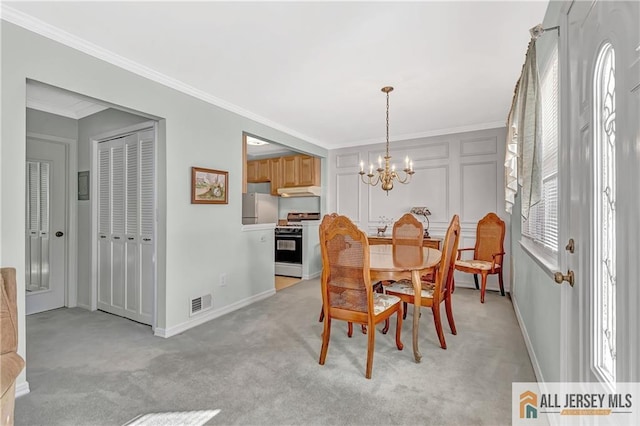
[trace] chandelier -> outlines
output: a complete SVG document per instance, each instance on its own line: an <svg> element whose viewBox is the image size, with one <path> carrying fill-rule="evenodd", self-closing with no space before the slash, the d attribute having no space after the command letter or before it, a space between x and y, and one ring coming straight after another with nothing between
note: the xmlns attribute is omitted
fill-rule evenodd
<svg viewBox="0 0 640 426"><path fill-rule="evenodd" d="M375 170L378 174L374 174L373 164L369 164L369 171L367 174L364 169L364 164L361 160L359 174L363 183L374 186L380 183L382 189L388 193L393 188L394 180L402 184L408 183L414 173L413 166L413 162L409 160L408 155L405 159L405 167L403 170L404 174L402 178L396 170L395 164L390 164L391 157L389 153L389 94L394 88L390 86L386 86L380 90L386 94L386 154L384 158L384 168L382 162L382 158L378 156L378 168Z"/></svg>

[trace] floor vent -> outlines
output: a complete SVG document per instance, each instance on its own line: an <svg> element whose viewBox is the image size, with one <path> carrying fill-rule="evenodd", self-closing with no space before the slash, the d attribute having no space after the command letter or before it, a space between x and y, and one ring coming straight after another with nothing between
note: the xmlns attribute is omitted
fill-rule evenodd
<svg viewBox="0 0 640 426"><path fill-rule="evenodd" d="M190 302L190 317L204 311L208 310L212 308L212 294L208 294L203 296L192 298Z"/></svg>

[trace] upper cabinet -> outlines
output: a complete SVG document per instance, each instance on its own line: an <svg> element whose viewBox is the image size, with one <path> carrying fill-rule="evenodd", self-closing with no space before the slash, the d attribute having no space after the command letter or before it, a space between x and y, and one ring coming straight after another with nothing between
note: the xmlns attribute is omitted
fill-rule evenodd
<svg viewBox="0 0 640 426"><path fill-rule="evenodd" d="M282 159L278 157L279 158L273 158L269 159L270 161L270 172L271 170L270 180L271 184L270 191L272 195L278 195L277 189L283 186L282 181Z"/></svg>
<svg viewBox="0 0 640 426"><path fill-rule="evenodd" d="M316 157L306 156L298 156L298 184L294 186L320 186L320 159Z"/></svg>
<svg viewBox="0 0 640 426"><path fill-rule="evenodd" d="M277 196L277 189L285 187L314 186L320 186L321 182L320 171L320 158L304 155L289 156L266 159L247 161L247 182L254 183L271 182L271 193Z"/></svg>

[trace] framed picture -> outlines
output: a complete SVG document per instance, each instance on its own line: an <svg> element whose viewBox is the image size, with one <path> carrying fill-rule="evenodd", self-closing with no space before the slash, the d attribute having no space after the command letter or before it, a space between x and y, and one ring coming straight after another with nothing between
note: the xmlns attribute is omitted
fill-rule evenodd
<svg viewBox="0 0 640 426"><path fill-rule="evenodd" d="M78 174L78 200L89 200L89 186L90 182L89 171L79 171Z"/></svg>
<svg viewBox="0 0 640 426"><path fill-rule="evenodd" d="M228 172L202 168L192 167L192 185L191 204L228 204Z"/></svg>

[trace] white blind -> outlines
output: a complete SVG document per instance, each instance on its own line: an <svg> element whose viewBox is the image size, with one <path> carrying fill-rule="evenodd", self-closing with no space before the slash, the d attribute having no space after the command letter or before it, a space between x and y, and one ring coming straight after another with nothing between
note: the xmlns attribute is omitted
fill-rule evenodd
<svg viewBox="0 0 640 426"><path fill-rule="evenodd" d="M542 74L541 81L542 143L542 200L531 208L529 217L522 224L522 234L540 244L547 250L557 253L558 247L558 128L559 109L558 52L556 47Z"/></svg>

